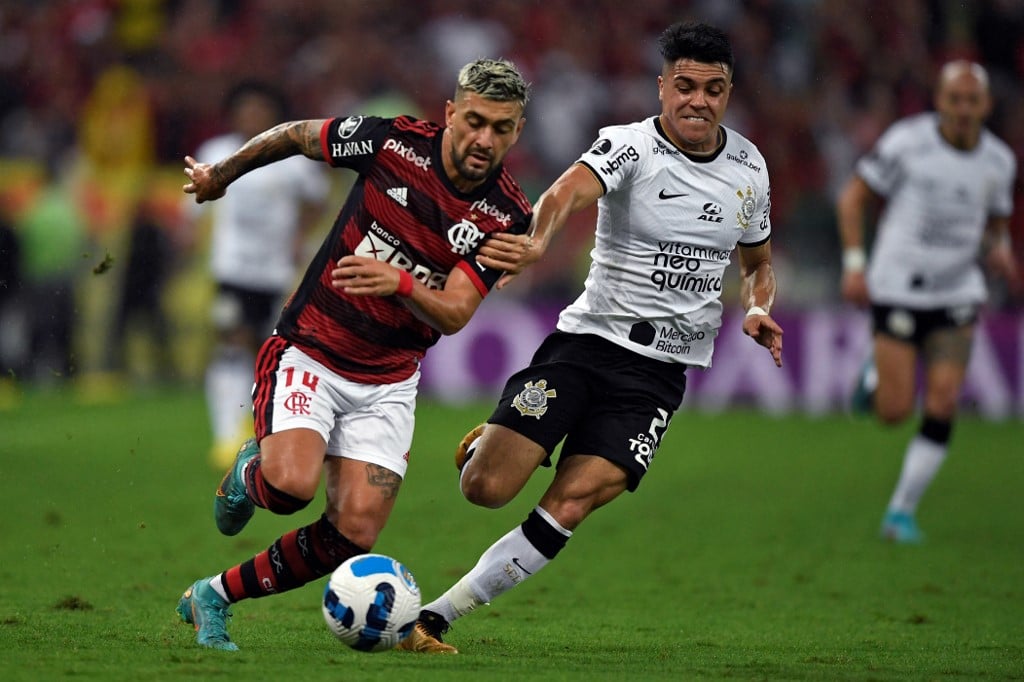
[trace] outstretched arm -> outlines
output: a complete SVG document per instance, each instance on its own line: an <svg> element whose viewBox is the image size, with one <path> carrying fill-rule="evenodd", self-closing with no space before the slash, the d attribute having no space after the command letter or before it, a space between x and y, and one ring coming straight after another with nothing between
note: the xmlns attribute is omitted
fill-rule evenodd
<svg viewBox="0 0 1024 682"><path fill-rule="evenodd" d="M250 171L288 157L300 154L315 160L324 160L320 142L320 131L325 120L306 120L282 123L255 136L231 155L213 164L200 163L186 155L184 172L191 181L183 186L184 193L195 194L197 204L222 197L231 183Z"/></svg>
<svg viewBox="0 0 1024 682"><path fill-rule="evenodd" d="M480 249L477 259L482 266L506 271L496 284L496 289L501 289L528 266L541 258L556 233L564 227L570 215L591 205L599 199L603 191L602 185L588 168L581 164L574 164L561 175L541 196L534 206L533 219L527 235L516 235L504 233L493 234Z"/></svg>
<svg viewBox="0 0 1024 682"><path fill-rule="evenodd" d="M770 317L770 310L773 304L776 292L776 281L771 262L771 254L770 241L759 246L745 247L741 244L739 250L739 260L742 280L741 285L741 300L746 310L746 315L743 325L743 332L769 350L777 366L782 367L782 328Z"/></svg>

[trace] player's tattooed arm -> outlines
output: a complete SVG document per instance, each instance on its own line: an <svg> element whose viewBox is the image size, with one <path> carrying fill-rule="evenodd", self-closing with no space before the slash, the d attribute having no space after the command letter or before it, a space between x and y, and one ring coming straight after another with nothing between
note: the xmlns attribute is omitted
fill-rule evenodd
<svg viewBox="0 0 1024 682"><path fill-rule="evenodd" d="M183 187L185 193L194 194L198 203L222 197L228 186L244 174L258 168L294 155L301 154L313 160L323 160L323 153L320 144L320 133L324 120L305 120L282 123L255 136L234 153L214 164L200 163L190 156L185 157L186 167L184 171L191 181Z"/></svg>
<svg viewBox="0 0 1024 682"><path fill-rule="evenodd" d="M282 123L255 136L233 154L214 165L214 172L225 178L229 183L244 174L254 169L294 155L300 154L315 160L324 160L320 141L320 133L324 120L305 120Z"/></svg>

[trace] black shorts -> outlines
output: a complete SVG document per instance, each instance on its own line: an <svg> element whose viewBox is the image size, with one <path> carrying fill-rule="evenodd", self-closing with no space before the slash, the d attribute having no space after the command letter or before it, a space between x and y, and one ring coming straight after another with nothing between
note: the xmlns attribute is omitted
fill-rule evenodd
<svg viewBox="0 0 1024 682"><path fill-rule="evenodd" d="M933 332L950 329L958 329L972 325L978 320L979 306L969 305L932 309L914 309L899 306L872 304L871 311L874 331L904 342L910 343L919 349L923 349L926 340Z"/></svg>
<svg viewBox="0 0 1024 682"><path fill-rule="evenodd" d="M535 353L530 366L512 376L506 384L500 401L488 421L510 428L541 445L550 455L563 437L562 456L577 454L597 455L617 464L627 470L629 491L635 490L653 459L670 419L681 404L686 384L685 365L659 361L639 355L597 336L556 332L547 337Z"/></svg>
<svg viewBox="0 0 1024 682"><path fill-rule="evenodd" d="M278 305L280 295L273 292L259 291L221 282L217 284L217 290L213 306L214 327L219 331L231 331L241 328L248 329L257 338L270 335L276 323L279 312Z"/></svg>

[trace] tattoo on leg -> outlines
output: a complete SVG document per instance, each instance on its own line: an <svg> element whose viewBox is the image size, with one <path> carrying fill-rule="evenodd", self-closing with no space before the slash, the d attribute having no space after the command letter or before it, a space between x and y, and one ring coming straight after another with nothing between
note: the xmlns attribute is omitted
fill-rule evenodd
<svg viewBox="0 0 1024 682"><path fill-rule="evenodd" d="M399 475L390 470L375 464L366 464L367 481L373 486L380 488L382 495L385 499L392 499L397 497L398 492L402 479Z"/></svg>
<svg viewBox="0 0 1024 682"><path fill-rule="evenodd" d="M958 329L934 333L927 341L925 351L926 359L929 364L937 362L948 362L965 365L969 360L973 336L970 329Z"/></svg>

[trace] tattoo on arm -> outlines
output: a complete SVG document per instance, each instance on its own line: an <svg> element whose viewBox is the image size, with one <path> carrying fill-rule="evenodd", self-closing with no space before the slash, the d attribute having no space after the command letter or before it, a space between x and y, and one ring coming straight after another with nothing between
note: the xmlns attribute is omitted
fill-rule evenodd
<svg viewBox="0 0 1024 682"><path fill-rule="evenodd" d="M384 499L393 499L397 497L398 492L402 479L399 475L390 470L375 464L366 464L367 479L371 486L379 488Z"/></svg>
<svg viewBox="0 0 1024 682"><path fill-rule="evenodd" d="M239 150L215 165L213 170L227 184L250 171L288 157L300 154L315 160L324 160L320 143L320 132L323 121L313 120L287 122L277 125L257 135L244 144Z"/></svg>

